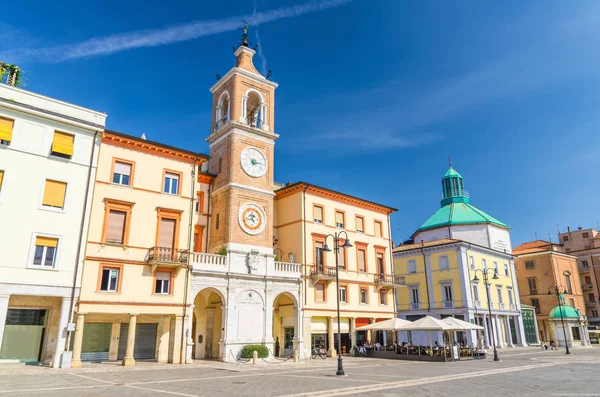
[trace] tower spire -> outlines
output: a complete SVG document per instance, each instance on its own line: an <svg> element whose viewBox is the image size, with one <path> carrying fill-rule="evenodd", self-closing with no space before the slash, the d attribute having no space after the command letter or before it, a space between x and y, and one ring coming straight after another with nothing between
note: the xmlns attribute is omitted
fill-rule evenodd
<svg viewBox="0 0 600 397"><path fill-rule="evenodd" d="M451 157L452 156L448 155L449 168L452 168L452 164Z"/></svg>

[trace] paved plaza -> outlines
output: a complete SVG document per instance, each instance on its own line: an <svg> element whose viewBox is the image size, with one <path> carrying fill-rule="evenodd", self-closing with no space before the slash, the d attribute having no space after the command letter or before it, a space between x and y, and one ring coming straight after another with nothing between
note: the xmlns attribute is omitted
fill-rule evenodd
<svg viewBox="0 0 600 397"><path fill-rule="evenodd" d="M341 377L335 376L336 360L328 359L304 360L298 363L277 361L268 363L263 361L258 365L204 361L188 365L162 365L151 363L142 363L130 369L113 364L90 364L80 369L57 370L35 367L0 367L0 395L15 396L27 395L60 396L242 396L330 396L361 395L390 397L399 396L473 396L478 395L509 396L520 395L543 396L600 396L600 383L597 379L600 362L600 348L577 349L571 356L566 356L563 351L543 351L539 348L500 350L501 362L494 362L490 359L450 363L426 363L364 358L344 358L344 366L347 376Z"/></svg>

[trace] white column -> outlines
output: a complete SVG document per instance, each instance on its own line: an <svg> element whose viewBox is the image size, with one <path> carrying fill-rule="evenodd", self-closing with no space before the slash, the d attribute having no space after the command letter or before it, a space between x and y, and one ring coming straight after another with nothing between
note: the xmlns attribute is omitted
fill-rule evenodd
<svg viewBox="0 0 600 397"><path fill-rule="evenodd" d="M137 314L130 314L129 324L128 331L127 339L126 350L125 356L122 362L122 366L134 366L135 364L134 354L135 338Z"/></svg>
<svg viewBox="0 0 600 397"><path fill-rule="evenodd" d="M352 317L350 319L350 331L351 343L352 347L356 346L356 322L356 318Z"/></svg>
<svg viewBox="0 0 600 397"><path fill-rule="evenodd" d="M508 316L505 317L506 321L506 330L508 342L508 346L510 347L514 347L512 339L512 335L510 327L510 317Z"/></svg>
<svg viewBox="0 0 600 397"><path fill-rule="evenodd" d="M67 298L63 297L62 301L61 312L59 320L56 348L54 355L52 367L55 368L59 368L62 354L64 352L67 333L67 324L70 320L69 317L69 313L71 306L71 301L70 297Z"/></svg>
<svg viewBox="0 0 600 397"><path fill-rule="evenodd" d="M500 324L499 316L496 314L493 319L493 325L495 329L496 343L498 348L502 348L503 347L502 332Z"/></svg>
<svg viewBox="0 0 600 397"><path fill-rule="evenodd" d="M248 98L247 96L243 96L242 99L242 107L241 111L240 120L242 123L247 123L246 119L247 115L247 102Z"/></svg>
<svg viewBox="0 0 600 397"><path fill-rule="evenodd" d="M261 109L261 120L262 124L261 128L264 130L268 130L269 129L268 125L267 112L267 107L266 103L261 103L260 107Z"/></svg>
<svg viewBox="0 0 600 397"><path fill-rule="evenodd" d="M515 324L518 342L518 346L524 347L528 346L527 345L524 328L523 323L523 319L521 315L515 317ZM534 321L536 329L536 339L538 339L538 344L539 342L539 332L537 326L537 316L535 321Z"/></svg>
<svg viewBox="0 0 600 397"><path fill-rule="evenodd" d="M3 335L5 327L9 301L10 295L0 295L0 347L1 349L2 343Z"/></svg>
<svg viewBox="0 0 600 397"><path fill-rule="evenodd" d="M469 345L476 344L476 332L478 331L472 330L468 330L466 331L467 343ZM466 321L471 323L475 318L473 314L467 311L464 316Z"/></svg>
<svg viewBox="0 0 600 397"><path fill-rule="evenodd" d="M485 341L485 347L488 348L491 346L491 342L488 325L487 316L486 314L483 314L484 335Z"/></svg>

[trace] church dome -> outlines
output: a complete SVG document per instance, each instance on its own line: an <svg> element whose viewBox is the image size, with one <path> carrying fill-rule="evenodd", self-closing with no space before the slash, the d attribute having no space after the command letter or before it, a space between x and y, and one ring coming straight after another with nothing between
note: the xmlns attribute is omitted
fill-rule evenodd
<svg viewBox="0 0 600 397"><path fill-rule="evenodd" d="M418 230L418 232L443 227L459 225L492 224L502 228L510 228L506 224L470 204L470 198L469 194L463 187L463 176L455 170L451 166L442 178L443 198L441 201L441 208L434 213Z"/></svg>
<svg viewBox="0 0 600 397"><path fill-rule="evenodd" d="M549 314L549 318L560 319L561 317L561 310L562 312L562 317L565 318L578 318L581 316L580 315L575 309L570 306L564 305L560 305L562 306L557 306L552 309Z"/></svg>

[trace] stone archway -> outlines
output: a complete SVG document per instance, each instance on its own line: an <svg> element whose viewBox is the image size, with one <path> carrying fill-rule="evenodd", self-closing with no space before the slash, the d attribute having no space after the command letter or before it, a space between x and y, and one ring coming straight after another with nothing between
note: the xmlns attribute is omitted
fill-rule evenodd
<svg viewBox="0 0 600 397"><path fill-rule="evenodd" d="M298 343L300 338L301 332L299 328L301 326L300 315L296 298L290 293L283 292L277 295L273 302L273 333L274 349L273 353L282 357L288 357L292 355L296 348L301 353ZM277 343L279 337L279 347Z"/></svg>
<svg viewBox="0 0 600 397"><path fill-rule="evenodd" d="M193 359L224 359L221 347L222 343L222 330L224 326L223 321L224 316L225 300L221 292L214 288L205 288L196 295L194 302L192 329L194 341Z"/></svg>

